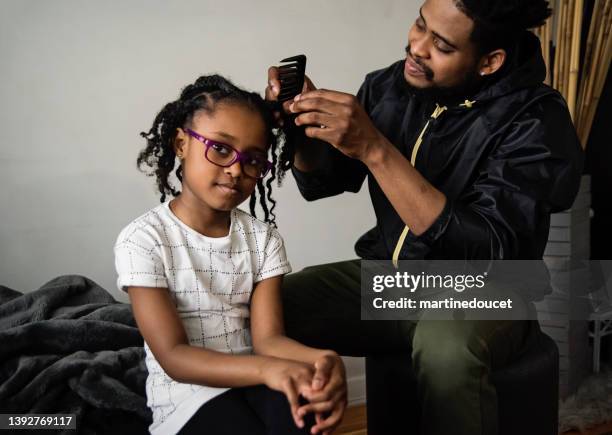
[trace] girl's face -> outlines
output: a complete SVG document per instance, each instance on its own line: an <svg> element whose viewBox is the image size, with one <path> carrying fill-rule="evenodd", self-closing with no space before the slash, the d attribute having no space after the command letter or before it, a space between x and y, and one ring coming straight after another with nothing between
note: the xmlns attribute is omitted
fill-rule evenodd
<svg viewBox="0 0 612 435"><path fill-rule="evenodd" d="M236 207L250 196L256 185L257 179L244 173L242 164L238 161L227 167L220 167L211 162L205 157L206 145L188 134L186 130L178 129L175 147L177 155L182 155L183 175L181 195L194 199L202 205L217 211L228 211ZM206 139L228 145L240 152L257 153L265 157L268 149L266 127L262 116L253 110L238 104L220 102L211 114L200 110L194 115L190 129Z"/></svg>

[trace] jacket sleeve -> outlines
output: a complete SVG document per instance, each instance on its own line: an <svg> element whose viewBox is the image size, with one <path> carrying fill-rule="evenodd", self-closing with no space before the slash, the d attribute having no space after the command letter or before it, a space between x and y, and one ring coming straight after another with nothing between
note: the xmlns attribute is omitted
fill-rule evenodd
<svg viewBox="0 0 612 435"><path fill-rule="evenodd" d="M367 173L367 169L363 163L355 159L349 158L329 145L325 149L325 155L323 159L323 165L319 168L310 172L303 172L294 167L291 168L294 177L301 194L307 201L311 201L340 194L347 191L355 193L359 191Z"/></svg>
<svg viewBox="0 0 612 435"><path fill-rule="evenodd" d="M409 233L400 252L401 259L422 258L434 250L448 258L483 259L516 259L520 251L522 240L530 240L545 229L547 238L550 213L570 208L578 191L584 158L577 136L565 104L553 99L550 104L541 103L539 109L525 112L513 121L493 151L480 166L475 182L454 201L448 200L444 209L429 229L419 236Z"/></svg>
<svg viewBox="0 0 612 435"><path fill-rule="evenodd" d="M330 145L326 143L321 167L311 172L303 172L292 166L292 172L302 196L309 201L332 196L348 191L355 193L359 191L368 172L366 166L360 161L346 156ZM370 85L367 77L358 92L357 98L367 112L369 108Z"/></svg>

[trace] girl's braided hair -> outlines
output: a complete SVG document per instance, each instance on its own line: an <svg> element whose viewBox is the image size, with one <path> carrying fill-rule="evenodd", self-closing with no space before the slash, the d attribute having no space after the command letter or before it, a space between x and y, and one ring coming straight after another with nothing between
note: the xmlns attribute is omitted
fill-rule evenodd
<svg viewBox="0 0 612 435"><path fill-rule="evenodd" d="M259 198L259 203L264 213L264 220L276 227L274 209L277 203L272 197L272 182L277 178L280 185L287 166L283 154L284 137L275 126L271 107L256 92L249 92L239 88L223 77L216 75L200 76L193 84L184 87L178 100L167 103L157 115L149 131L139 133L147 140L147 145L139 154L137 161L138 168L149 176L155 176L158 188L161 194L160 201L165 202L167 193L175 197L181 193L170 184L169 177L175 167L176 161L174 142L178 128L187 128L197 111L213 113L217 104L221 102L242 105L261 115L265 123L273 166L266 181L260 178L257 182L257 188L251 196L249 204L251 213L256 216L257 195ZM179 162L175 172L176 177L182 182L182 166Z"/></svg>

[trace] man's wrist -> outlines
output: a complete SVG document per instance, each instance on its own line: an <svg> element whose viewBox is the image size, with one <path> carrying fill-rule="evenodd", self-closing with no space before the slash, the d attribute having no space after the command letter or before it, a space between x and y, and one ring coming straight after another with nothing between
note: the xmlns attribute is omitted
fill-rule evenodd
<svg viewBox="0 0 612 435"><path fill-rule="evenodd" d="M369 144L366 152L363 158L361 159L364 164L371 170L376 167L384 164L388 157L393 147L389 141L382 136L377 140Z"/></svg>

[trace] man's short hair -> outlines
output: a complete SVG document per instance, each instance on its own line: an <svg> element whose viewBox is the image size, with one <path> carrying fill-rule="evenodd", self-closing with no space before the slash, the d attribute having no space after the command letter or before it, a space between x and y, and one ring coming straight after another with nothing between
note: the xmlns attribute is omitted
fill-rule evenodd
<svg viewBox="0 0 612 435"><path fill-rule="evenodd" d="M497 49L504 49L509 52L525 30L540 27L552 13L547 0L455 0L456 7L474 21L474 28L470 38L477 46L480 56Z"/></svg>

